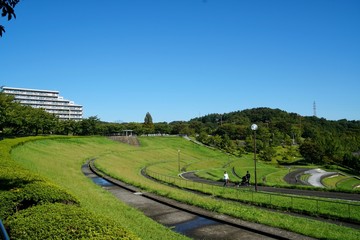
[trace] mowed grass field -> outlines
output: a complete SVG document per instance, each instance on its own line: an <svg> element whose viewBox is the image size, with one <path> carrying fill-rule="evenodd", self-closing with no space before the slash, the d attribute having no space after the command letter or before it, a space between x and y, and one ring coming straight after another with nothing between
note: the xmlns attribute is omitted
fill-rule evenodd
<svg viewBox="0 0 360 240"><path fill-rule="evenodd" d="M78 198L82 207L103 216L111 221L117 222L118 225L130 230L143 239L189 239L179 234L178 234L146 217L140 212L124 204L118 200L110 193L95 184L82 173L81 168L82 164L88 159L104 156L111 156L115 153L133 151L132 147L124 144L120 144L103 138L91 137L93 138L76 138L49 140L42 140L30 142L16 148L12 152L12 158L28 169L42 176L49 178L50 180L63 187Z"/></svg>
<svg viewBox="0 0 360 240"><path fill-rule="evenodd" d="M313 220L290 216L285 214L258 209L254 207L223 201L210 197L204 197L154 182L143 177L140 172L143 167L147 166L175 177L178 173L178 165L180 161L180 167L189 170L201 170L205 172L209 169L215 169L215 173L210 171L214 178L220 179L224 170L230 172L233 165L241 174L251 170L252 163L250 155L243 158L234 158L218 151L200 146L178 137L140 137L141 147L136 147L112 141L102 137L89 137L87 138L74 138L36 141L27 143L14 149L11 157L28 169L48 178L65 188L76 196L80 201L81 205L91 211L101 214L127 228L144 239L180 239L185 238L145 217L138 211L124 205L109 193L96 185L81 173L81 166L86 160L96 158L96 165L105 172L112 176L142 188L146 191L150 191L213 211L234 216L247 220L281 228L317 238L332 239L360 239L360 232L353 229ZM272 172L284 171L273 166L259 163L260 176L269 175L271 168L276 170Z"/></svg>

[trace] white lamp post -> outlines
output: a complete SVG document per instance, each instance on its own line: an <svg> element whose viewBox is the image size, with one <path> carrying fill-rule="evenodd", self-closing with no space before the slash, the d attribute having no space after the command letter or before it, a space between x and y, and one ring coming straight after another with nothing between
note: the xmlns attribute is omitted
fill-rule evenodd
<svg viewBox="0 0 360 240"><path fill-rule="evenodd" d="M259 127L255 124L252 124L251 127L252 131L253 129L254 135L254 173L255 177L254 175L255 179L255 191L257 191L257 176L256 161L256 131L258 128Z"/></svg>
<svg viewBox="0 0 360 240"><path fill-rule="evenodd" d="M180 174L180 150L178 150L178 171Z"/></svg>

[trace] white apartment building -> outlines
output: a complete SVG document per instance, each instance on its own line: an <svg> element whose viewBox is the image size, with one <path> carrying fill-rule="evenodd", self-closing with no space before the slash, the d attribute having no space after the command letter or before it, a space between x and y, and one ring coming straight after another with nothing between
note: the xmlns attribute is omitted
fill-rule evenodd
<svg viewBox="0 0 360 240"><path fill-rule="evenodd" d="M50 113L56 115L59 119L64 120L82 120L83 114L83 106L75 104L73 101L67 100L60 96L58 91L40 90L35 89L19 88L8 87L2 86L0 91L6 94L14 96L15 100L19 102L20 104L30 106L36 108L41 108Z"/></svg>

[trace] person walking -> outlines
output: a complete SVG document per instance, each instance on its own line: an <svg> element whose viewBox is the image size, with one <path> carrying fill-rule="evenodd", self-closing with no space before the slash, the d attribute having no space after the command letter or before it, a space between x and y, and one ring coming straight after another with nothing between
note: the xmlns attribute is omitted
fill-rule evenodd
<svg viewBox="0 0 360 240"><path fill-rule="evenodd" d="M246 184L249 185L250 185L250 174L248 170L245 176L246 176Z"/></svg>
<svg viewBox="0 0 360 240"><path fill-rule="evenodd" d="M224 175L224 185L222 186L227 186L227 185L229 182L229 176L227 172L225 170Z"/></svg>

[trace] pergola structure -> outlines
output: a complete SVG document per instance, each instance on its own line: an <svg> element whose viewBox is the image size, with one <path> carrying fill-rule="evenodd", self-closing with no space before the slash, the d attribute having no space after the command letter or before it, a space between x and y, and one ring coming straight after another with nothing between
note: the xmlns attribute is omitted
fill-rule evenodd
<svg viewBox="0 0 360 240"><path fill-rule="evenodd" d="M132 135L133 130L122 130L123 134L121 135L126 136L132 136L133 134Z"/></svg>

